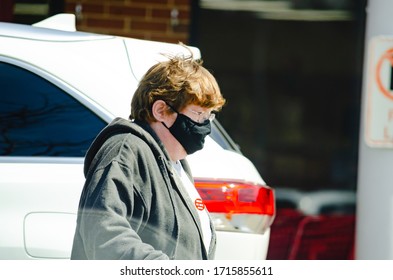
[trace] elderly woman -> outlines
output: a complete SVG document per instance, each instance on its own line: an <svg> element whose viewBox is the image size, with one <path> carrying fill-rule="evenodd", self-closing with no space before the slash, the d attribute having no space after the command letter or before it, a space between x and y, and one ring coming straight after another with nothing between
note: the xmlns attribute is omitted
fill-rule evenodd
<svg viewBox="0 0 393 280"><path fill-rule="evenodd" d="M214 118L214 112L221 109L225 102L215 79L203 66L201 62L190 57L172 57L151 67L140 82L131 102L131 112L129 120L118 118L101 131L86 154L84 170L86 181L81 195L71 259L212 259L215 251L215 232L206 207L195 207L194 201L200 198L194 186L190 170L185 159L187 155L203 148L205 138L211 131L210 121Z"/></svg>

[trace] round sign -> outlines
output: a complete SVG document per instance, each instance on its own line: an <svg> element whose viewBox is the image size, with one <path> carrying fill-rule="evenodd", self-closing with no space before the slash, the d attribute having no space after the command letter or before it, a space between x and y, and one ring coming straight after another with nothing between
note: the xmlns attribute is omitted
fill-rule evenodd
<svg viewBox="0 0 393 280"><path fill-rule="evenodd" d="M376 79L377 85L382 94L386 97L393 100L393 92L384 85L381 79L381 77L382 65L388 63L390 67L391 71L393 71L393 48L386 51L379 60L377 64L376 73Z"/></svg>

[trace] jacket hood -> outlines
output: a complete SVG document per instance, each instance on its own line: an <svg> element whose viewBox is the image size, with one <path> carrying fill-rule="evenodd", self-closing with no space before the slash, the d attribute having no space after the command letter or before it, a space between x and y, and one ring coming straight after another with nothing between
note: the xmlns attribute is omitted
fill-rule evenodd
<svg viewBox="0 0 393 280"><path fill-rule="evenodd" d="M144 140L152 149L154 154L159 155L164 154L167 159L169 159L167 152L159 138L146 122L137 121L133 121L121 118L116 118L109 124L99 133L90 146L86 154L84 164L84 173L86 177L95 156L105 142L111 137L120 134L130 133Z"/></svg>

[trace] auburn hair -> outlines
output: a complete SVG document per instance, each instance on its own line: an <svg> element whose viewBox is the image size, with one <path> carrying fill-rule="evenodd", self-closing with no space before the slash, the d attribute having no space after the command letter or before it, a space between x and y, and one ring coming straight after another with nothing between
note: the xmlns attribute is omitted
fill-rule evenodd
<svg viewBox="0 0 393 280"><path fill-rule="evenodd" d="M191 50L189 56L172 56L166 55L167 60L158 63L152 66L146 73L141 80L132 98L130 119L142 120L150 122L156 121L152 114L152 106L155 101L162 100L177 110L180 111L188 105L192 104L217 111L219 111L226 102L222 95L216 80L210 72L202 66L202 60L194 59Z"/></svg>

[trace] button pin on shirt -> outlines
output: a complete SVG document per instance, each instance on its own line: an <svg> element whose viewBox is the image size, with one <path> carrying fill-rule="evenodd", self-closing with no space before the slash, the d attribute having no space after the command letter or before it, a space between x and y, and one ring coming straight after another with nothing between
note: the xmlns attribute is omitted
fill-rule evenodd
<svg viewBox="0 0 393 280"><path fill-rule="evenodd" d="M202 211L205 209L205 205L202 200L201 198L196 198L198 199L195 199L194 203L197 210Z"/></svg>

